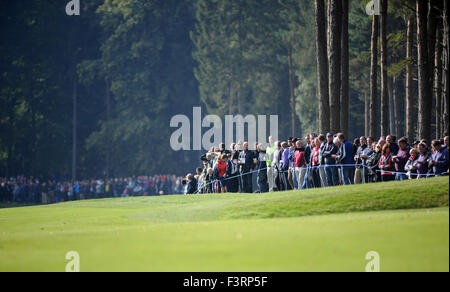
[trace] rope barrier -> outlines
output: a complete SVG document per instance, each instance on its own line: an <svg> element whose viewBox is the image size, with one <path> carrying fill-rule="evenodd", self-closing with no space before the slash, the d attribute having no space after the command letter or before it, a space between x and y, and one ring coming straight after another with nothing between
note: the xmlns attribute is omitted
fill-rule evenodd
<svg viewBox="0 0 450 292"><path fill-rule="evenodd" d="M300 168L306 171L304 179L304 183L300 189L303 189L304 185L308 183L311 170L317 169L336 168L340 169L352 167L360 167L366 170L372 171L372 168L366 165L362 164L343 164L345 165L338 164L333 165L328 165L310 166ZM221 180L216 179L210 183L204 186L197 190L194 194L199 194L199 190L207 189L211 186L218 182L222 183L226 181L238 178L243 185L242 177L270 169L267 167L244 173L240 173L231 177L227 177ZM377 169L379 170L374 170L375 173L386 173L393 176L400 175L410 176L425 177L427 178L432 177L444 176L448 173L435 174L429 173L423 174L407 172L400 172L385 170L381 170ZM295 169L281 170L276 166L272 168L278 173L286 173L292 171L295 173ZM284 186L287 186L287 182L285 176L280 177L283 181ZM308 188L307 186L304 188Z"/></svg>

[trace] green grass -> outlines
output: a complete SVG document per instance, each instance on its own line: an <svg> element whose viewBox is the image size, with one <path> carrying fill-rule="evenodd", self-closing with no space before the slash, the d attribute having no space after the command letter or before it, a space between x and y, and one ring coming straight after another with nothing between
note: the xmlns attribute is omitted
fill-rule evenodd
<svg viewBox="0 0 450 292"><path fill-rule="evenodd" d="M257 195L251 194L146 197L69 202L56 205L5 209L0 209L0 271L65 271L65 253L74 250L80 253L82 271L364 271L367 263L365 256L368 251L377 251L381 256L381 271L449 271L449 214L448 203L449 181L447 177L417 181L398 182Z"/></svg>

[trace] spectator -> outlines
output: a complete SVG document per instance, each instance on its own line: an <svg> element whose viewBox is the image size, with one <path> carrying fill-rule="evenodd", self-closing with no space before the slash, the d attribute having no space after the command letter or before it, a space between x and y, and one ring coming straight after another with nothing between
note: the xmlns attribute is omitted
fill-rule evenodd
<svg viewBox="0 0 450 292"><path fill-rule="evenodd" d="M388 135L386 138L386 144L387 142L390 146L392 155L395 156L397 155L399 148L399 147L396 143L396 137L392 135Z"/></svg>
<svg viewBox="0 0 450 292"><path fill-rule="evenodd" d="M268 180L269 192L273 192L275 187L275 174L274 176L275 171L274 166L273 168L272 162L274 158L274 154L276 150L276 146L274 142L274 140L272 136L270 136L269 139L269 144L266 150L267 156L267 176Z"/></svg>
<svg viewBox="0 0 450 292"><path fill-rule="evenodd" d="M327 181L326 170L325 172L326 165L325 165L323 153L327 142L327 140L324 135L320 134L318 137L320 145L319 158L319 173L321 185L323 187L325 187L329 186ZM314 139L316 138L315 136Z"/></svg>
<svg viewBox="0 0 450 292"><path fill-rule="evenodd" d="M381 150L387 142L386 141L385 137L382 136L378 141L378 143L381 147Z"/></svg>
<svg viewBox="0 0 450 292"><path fill-rule="evenodd" d="M396 155L393 156L392 159L394 161L395 167L395 171L397 172L396 177L395 179L401 181L407 179L405 172L405 166L409 159L411 149L408 144L407 140L408 139L404 137L399 140L399 148Z"/></svg>
<svg viewBox="0 0 450 292"><path fill-rule="evenodd" d="M204 174L203 168L198 168L196 169L197 189L197 193L201 193L202 192L203 184L204 184L203 177L203 172Z"/></svg>
<svg viewBox="0 0 450 292"><path fill-rule="evenodd" d="M355 171L354 164L354 145L350 142L346 140L343 133L338 133L337 137L341 144L337 156L337 158L341 165L342 179L342 183L345 185L350 185L354 183L354 175Z"/></svg>
<svg viewBox="0 0 450 292"><path fill-rule="evenodd" d="M311 157L311 164L312 168L311 171L312 187L317 188L321 187L319 170L320 160L319 158L320 154L320 142L319 138L316 138L312 143L312 148L313 146Z"/></svg>
<svg viewBox="0 0 450 292"><path fill-rule="evenodd" d="M430 159L430 167L432 170L434 175L439 176L441 176L445 174L448 174L449 166L449 153L448 149L442 147L442 145L440 141L436 140L432 142L433 152Z"/></svg>
<svg viewBox="0 0 450 292"><path fill-rule="evenodd" d="M376 182L381 180L380 174L378 173L379 167L379 162L381 158L381 151L382 149L381 144L373 142L375 143L372 144L373 150L372 154L367 160L367 165L369 170L367 182Z"/></svg>
<svg viewBox="0 0 450 292"><path fill-rule="evenodd" d="M197 188L197 182L193 174L188 174L186 177L186 194L193 194L196 192Z"/></svg>
<svg viewBox="0 0 450 292"><path fill-rule="evenodd" d="M381 179L383 182L388 181L392 181L395 179L395 175L393 172L395 171L395 167L393 162L392 161L393 154L391 152L391 147L389 143L388 143L383 146L382 151L382 155L379 162L379 168L381 171Z"/></svg>
<svg viewBox="0 0 450 292"><path fill-rule="evenodd" d="M336 166L336 156L338 151L338 147L334 144L333 139L334 139L333 134L329 133L327 135L327 141L324 147L323 153L322 155L324 160L325 166L326 164L325 169L327 180L327 185L330 186L337 186L339 182L338 179L338 172Z"/></svg>
<svg viewBox="0 0 450 292"><path fill-rule="evenodd" d="M306 173L307 169L306 165L307 166L304 154L305 154L305 147L304 149L303 144L299 139L296 143L295 160L294 162L295 166L295 171L298 183L298 188L300 189L304 188L304 180Z"/></svg>
<svg viewBox="0 0 450 292"><path fill-rule="evenodd" d="M312 140L311 135L309 135L305 137L305 143L306 141L305 150L305 155L304 153L306 164L309 165L310 165L311 161L310 161L312 150L311 142Z"/></svg>
<svg viewBox="0 0 450 292"><path fill-rule="evenodd" d="M275 186L278 191L282 190L282 186L281 173L282 175L281 168L281 162L282 150L281 143L278 141L275 142L276 149L274 153L272 163L274 170L274 174Z"/></svg>
<svg viewBox="0 0 450 292"><path fill-rule="evenodd" d="M427 145L423 142L420 142L418 146L419 151L419 155L418 159L416 163L417 167L418 179L425 177L428 177L429 165L429 161L430 155L427 149Z"/></svg>
<svg viewBox="0 0 450 292"><path fill-rule="evenodd" d="M353 153L356 153L360 146L361 146L360 139L356 138L355 140L354 138L353 147Z"/></svg>
<svg viewBox="0 0 450 292"><path fill-rule="evenodd" d="M209 194L207 193L213 193L213 189L214 175L214 171L212 168L208 168L207 171L205 178L205 187L203 193Z"/></svg>
<svg viewBox="0 0 450 292"><path fill-rule="evenodd" d="M373 152L373 148L372 146L375 141L375 139L369 136L368 138L367 136L367 143L368 147L372 149Z"/></svg>
<svg viewBox="0 0 450 292"><path fill-rule="evenodd" d="M229 192L236 193L239 191L238 176L238 166L237 168L238 156L237 157L236 154L235 145L233 145L231 153L227 155L227 168L226 175L227 181L226 179L227 191Z"/></svg>
<svg viewBox="0 0 450 292"><path fill-rule="evenodd" d="M243 146L244 150L241 152L239 157L240 161L239 161L241 168L242 182L243 192L248 193L253 193L253 188L252 177L251 173L253 172L254 163L253 161L255 157L253 152L249 150L249 147L248 142L244 142Z"/></svg>
<svg viewBox="0 0 450 292"><path fill-rule="evenodd" d="M285 142L284 141L281 145L282 149L282 155L281 166L282 164L281 171L281 179L283 187L283 190L290 190L292 189L288 179L289 179L289 170L290 166L289 155L290 153L289 144Z"/></svg>
<svg viewBox="0 0 450 292"><path fill-rule="evenodd" d="M294 164L295 156L295 148L296 148L295 144L297 140L298 139L293 139L288 149L289 150L288 154L289 154L288 160L289 159L288 177L288 181L290 188L288 189L295 189L295 182L293 181L296 181L295 176L295 168Z"/></svg>
<svg viewBox="0 0 450 292"><path fill-rule="evenodd" d="M257 170L258 168L257 183L259 188L259 192L261 193L265 193L269 192L269 188L267 174L267 158L268 156L263 143L260 144L259 143L257 149L258 157L258 161Z"/></svg>
<svg viewBox="0 0 450 292"><path fill-rule="evenodd" d="M366 137L362 136L361 138L360 136L360 145L358 148L354 157L354 160L356 164L355 174L354 179L354 183L357 184L365 183L366 182L367 170L366 170L368 157L370 156L372 152L371 147L368 147Z"/></svg>
<svg viewBox="0 0 450 292"><path fill-rule="evenodd" d="M218 181L219 185L219 192L222 193L226 193L227 191L226 185L224 181L225 179L227 167L227 156L224 154L220 154L218 157L216 164L214 168L215 175Z"/></svg>
<svg viewBox="0 0 450 292"><path fill-rule="evenodd" d="M417 178L417 161L419 156L419 152L416 149L412 148L409 154L410 156L405 166L406 175L408 178L409 179L413 179Z"/></svg>

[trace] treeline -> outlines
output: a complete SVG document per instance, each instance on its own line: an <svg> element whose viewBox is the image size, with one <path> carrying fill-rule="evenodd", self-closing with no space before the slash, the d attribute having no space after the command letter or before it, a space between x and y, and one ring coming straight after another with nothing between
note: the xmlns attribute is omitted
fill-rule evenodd
<svg viewBox="0 0 450 292"><path fill-rule="evenodd" d="M411 140L418 137L430 141L435 138L441 138L448 134L449 96L449 47L448 30L449 20L448 1L402 0L381 0L381 16L376 15L372 17L371 44L370 85L370 95L366 110L368 118L366 122L366 134L371 136L384 135L391 133L405 135Z"/></svg>
<svg viewBox="0 0 450 292"><path fill-rule="evenodd" d="M38 1L26 0L22 1L1 1L0 13L1 31L0 60L1 66L0 95L1 109L0 130L0 175L57 175L69 178L115 177L169 173L184 173L186 165L193 165L198 159L198 154L170 152L169 138L171 131L169 125L171 116L191 112L193 106L199 104L198 85L194 75L193 45L189 34L194 28L194 2L184 0L169 0L147 1L128 0L120 1L81 0L81 16L67 16L65 12L66 1Z"/></svg>
<svg viewBox="0 0 450 292"><path fill-rule="evenodd" d="M197 165L199 152L172 152L169 143L172 130L169 126L171 117L178 114L192 115L192 106L202 106L206 114L279 114L279 137L303 136L310 132L343 131L350 136L392 134L427 137L438 136L448 131L448 39L448 17L444 19L446 1L382 1L382 15L370 17L366 13L367 1L307 0L81 0L81 16L66 16L64 1L43 0L1 1L0 14L0 176L20 174L33 175L63 175L67 177L109 177L166 173L182 174ZM424 37L423 20L428 31ZM422 57L425 43L427 58Z"/></svg>

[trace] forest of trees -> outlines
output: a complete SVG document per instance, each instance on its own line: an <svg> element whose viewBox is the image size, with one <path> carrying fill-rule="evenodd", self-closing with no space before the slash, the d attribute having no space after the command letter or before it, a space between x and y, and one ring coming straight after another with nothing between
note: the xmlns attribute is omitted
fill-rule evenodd
<svg viewBox="0 0 450 292"><path fill-rule="evenodd" d="M204 112L221 116L229 114L279 115L279 137L302 137L311 132L341 131L350 137L369 135L376 137L390 133L415 139L419 137L430 140L448 134L449 92L449 35L448 3L444 0L380 0L380 15L367 15L365 0L81 0L81 16L69 16L64 12L67 1L35 0L0 1L0 177L21 174L39 176L57 175L72 178L114 177L168 173L183 174L198 165L200 153L193 151L175 152L170 149L170 117L179 114L192 115L193 106L202 106Z"/></svg>

